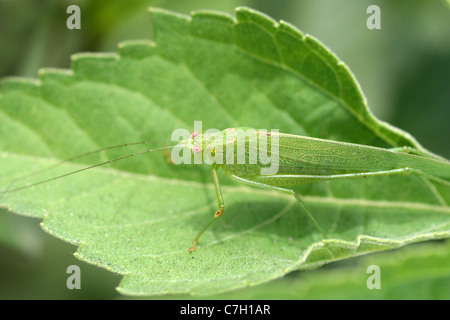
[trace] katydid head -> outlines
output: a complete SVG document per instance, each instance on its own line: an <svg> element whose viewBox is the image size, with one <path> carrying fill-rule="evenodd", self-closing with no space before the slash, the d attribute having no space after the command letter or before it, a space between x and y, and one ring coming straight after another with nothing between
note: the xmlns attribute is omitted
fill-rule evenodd
<svg viewBox="0 0 450 320"><path fill-rule="evenodd" d="M198 164L203 162L208 164L219 163L223 163L226 147L229 143L233 143L236 138L229 135L235 129L227 129L222 131L216 130L208 130L204 133L202 133L195 131L191 133L189 138L180 142L179 146L190 150L190 154L192 162L190 163Z"/></svg>
<svg viewBox="0 0 450 320"><path fill-rule="evenodd" d="M227 163L227 154L236 154L237 142L240 141L242 147L242 143L247 144L252 140L258 139L257 138L256 130L248 128L229 128L221 131L214 129L207 130L204 134L196 131L191 133L189 138L180 142L179 147L190 149L190 160L193 160L194 164L206 163L207 164L222 164ZM233 148L232 152L227 152L228 148ZM234 161L234 156L229 160Z"/></svg>

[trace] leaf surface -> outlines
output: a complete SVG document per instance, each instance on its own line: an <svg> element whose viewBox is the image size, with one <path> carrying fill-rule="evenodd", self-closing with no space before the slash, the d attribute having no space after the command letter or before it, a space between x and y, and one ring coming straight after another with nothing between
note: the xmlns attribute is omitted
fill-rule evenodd
<svg viewBox="0 0 450 320"><path fill-rule="evenodd" d="M117 157L151 148L175 144L169 140L173 130L180 128L193 129L194 121L202 120L203 129L245 126L256 128L278 129L282 132L384 147L412 146L425 151L410 135L376 119L369 111L362 92L350 71L337 57L315 39L284 22L277 23L267 16L247 8L237 8L235 17L215 12L197 12L187 16L151 8L154 41L129 41L119 44L119 54L75 54L71 70L42 69L38 80L10 79L3 81L0 93L0 188L5 189L39 181ZM215 293L261 283L280 277L293 270L315 268L329 262L371 252L395 248L414 242L449 237L450 189L416 176L382 177L306 185L296 189L321 226L332 236L324 241L293 198L276 192L239 185L220 175L226 212L202 237L195 253L187 252L195 235L218 209L209 166L176 166L169 164L161 152L152 152L2 196L0 204L17 213L43 218L42 228L59 238L79 246L76 257L125 276L117 290L128 295L154 295L170 293ZM95 149L138 141L155 141L151 144L109 150L61 164L61 160ZM51 170L30 174L52 165L59 165Z"/></svg>

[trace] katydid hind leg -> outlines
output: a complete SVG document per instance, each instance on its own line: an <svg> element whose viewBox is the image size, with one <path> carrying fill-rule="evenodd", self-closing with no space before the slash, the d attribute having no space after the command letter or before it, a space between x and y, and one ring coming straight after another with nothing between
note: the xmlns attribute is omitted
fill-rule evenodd
<svg viewBox="0 0 450 320"><path fill-rule="evenodd" d="M290 189L286 189L278 186L295 185L314 182L318 182L332 180L362 178L374 176L388 176L416 174L425 178L443 185L450 186L450 182L436 176L412 167L405 167L396 169L367 172L352 173L348 174L324 175L287 175L265 176L260 176L251 181L244 178L232 175L233 179L247 184L285 192L294 196L307 215L325 238L328 238L326 234L319 225L296 192Z"/></svg>
<svg viewBox="0 0 450 320"><path fill-rule="evenodd" d="M290 190L293 195L302 208L313 223L320 232L324 238L325 239L329 238L328 236L323 230L315 219L313 215L311 213L307 208L301 199L299 195L299 194L292 190Z"/></svg>
<svg viewBox="0 0 450 320"><path fill-rule="evenodd" d="M310 211L308 209L300 197L300 195L293 190L270 185L268 184L257 182L232 175L234 176L230 176L235 180L251 185L268 189L281 191L285 193L287 193L295 197L295 198L297 202L305 212L308 217L313 223L320 232L324 238L328 238L327 234L325 233Z"/></svg>
<svg viewBox="0 0 450 320"><path fill-rule="evenodd" d="M352 173L329 175L298 175L294 174L286 175L277 175L273 183L276 185L295 185L314 182L320 182L325 181L346 179L363 178L374 176L388 176L416 174L443 185L450 186L450 181L446 180L412 167L405 167L396 169L364 172ZM260 183L264 184L272 181L270 176L259 176L256 183Z"/></svg>

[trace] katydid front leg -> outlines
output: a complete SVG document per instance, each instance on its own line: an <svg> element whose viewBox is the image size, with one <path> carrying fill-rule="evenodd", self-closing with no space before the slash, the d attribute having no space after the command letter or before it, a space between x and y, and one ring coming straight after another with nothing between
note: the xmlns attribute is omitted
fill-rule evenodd
<svg viewBox="0 0 450 320"><path fill-rule="evenodd" d="M217 172L220 166L216 164L212 164L212 175L214 183L217 198L218 202L218 209L215 213L214 216L208 223L198 234L194 239L193 244L189 249L190 252L194 251L196 248L198 240L201 236L216 219L221 216L224 210L224 204L223 197L221 191L218 177Z"/></svg>

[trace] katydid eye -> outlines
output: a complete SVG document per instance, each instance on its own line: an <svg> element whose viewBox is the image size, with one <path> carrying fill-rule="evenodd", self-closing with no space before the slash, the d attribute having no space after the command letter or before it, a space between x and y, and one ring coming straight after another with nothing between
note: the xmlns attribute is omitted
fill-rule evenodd
<svg viewBox="0 0 450 320"><path fill-rule="evenodd" d="M201 148L198 146L194 146L192 149L194 153L200 153L201 152Z"/></svg>

